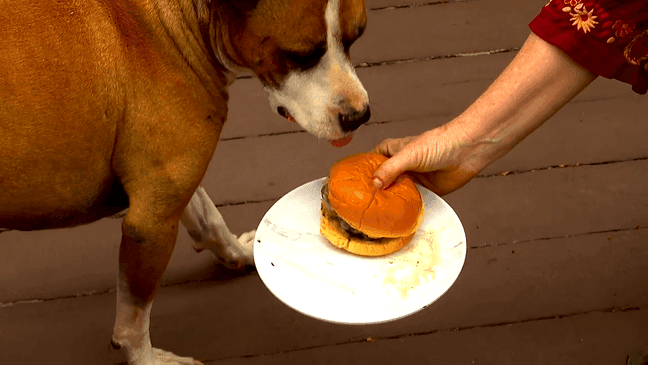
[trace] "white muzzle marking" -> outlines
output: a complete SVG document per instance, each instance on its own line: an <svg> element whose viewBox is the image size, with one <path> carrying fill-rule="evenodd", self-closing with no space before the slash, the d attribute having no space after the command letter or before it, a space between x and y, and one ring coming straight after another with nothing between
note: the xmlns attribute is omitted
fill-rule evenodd
<svg viewBox="0 0 648 365"><path fill-rule="evenodd" d="M313 69L303 72L293 71L289 73L280 89L265 88L268 93L271 108L276 112L279 107L285 108L293 119L305 130L319 138L330 140L340 139L348 135L342 129L339 122L339 115L347 109L352 108L358 111L364 110L368 104L368 95L356 74L354 67L344 54L342 43L339 6L339 0L330 0L326 6L325 17L327 28L327 51L317 65Z"/></svg>

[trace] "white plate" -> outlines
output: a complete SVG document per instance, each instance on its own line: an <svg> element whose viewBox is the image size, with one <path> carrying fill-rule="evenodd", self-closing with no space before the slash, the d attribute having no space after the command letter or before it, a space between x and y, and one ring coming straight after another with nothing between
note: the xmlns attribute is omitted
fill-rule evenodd
<svg viewBox="0 0 648 365"><path fill-rule="evenodd" d="M461 272L466 256L466 241L464 229L458 217L449 205L438 196L424 187L417 185L425 206L423 222L411 242L401 250L383 257L364 257L355 255L332 246L320 233L321 190L326 178L322 178L305 184L295 189L278 200L265 215L256 232L254 251L255 264L260 277L269 290L282 302L299 312L325 321L348 324L366 324L390 321L410 315L428 306L444 294L453 284Z"/></svg>

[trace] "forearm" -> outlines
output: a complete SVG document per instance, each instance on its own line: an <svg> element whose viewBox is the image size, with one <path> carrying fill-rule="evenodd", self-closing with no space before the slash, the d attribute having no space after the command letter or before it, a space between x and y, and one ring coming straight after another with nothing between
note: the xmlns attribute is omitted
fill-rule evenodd
<svg viewBox="0 0 648 365"><path fill-rule="evenodd" d="M545 122L595 79L596 75L579 65L560 50L531 33L524 45L511 63L486 91L462 114L449 123L448 127L453 128L459 137L470 146L463 158L477 170L481 170L508 152L523 139Z"/></svg>

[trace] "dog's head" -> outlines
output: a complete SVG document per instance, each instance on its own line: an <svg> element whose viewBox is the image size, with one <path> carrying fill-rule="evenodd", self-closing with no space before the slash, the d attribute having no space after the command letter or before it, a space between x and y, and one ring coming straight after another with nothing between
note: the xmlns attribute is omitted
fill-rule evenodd
<svg viewBox="0 0 648 365"><path fill-rule="evenodd" d="M365 0L233 0L229 3L226 41L218 44L218 54L225 66L235 71L239 68L250 69L259 79L268 93L271 107L279 114L297 123L307 131L334 144L342 145L350 140L351 133L370 118L368 95L358 78L350 59L349 50L354 41L361 36L366 26Z"/></svg>

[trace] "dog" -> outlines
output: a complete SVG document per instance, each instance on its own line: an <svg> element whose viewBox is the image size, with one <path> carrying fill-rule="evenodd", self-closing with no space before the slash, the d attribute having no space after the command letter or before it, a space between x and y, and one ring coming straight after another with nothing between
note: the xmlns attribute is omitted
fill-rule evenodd
<svg viewBox="0 0 648 365"><path fill-rule="evenodd" d="M40 0L36 2L17 0L0 2L0 194L0 228L19 230L52 229L86 224L128 209L122 221L115 326L110 344L123 350L130 365L181 364L201 364L196 360L151 347L149 331L150 313L155 294L176 242L179 221L185 226L195 242L195 250L211 249L220 261L230 266L252 265L253 230L237 238L232 234L200 184L214 152L227 114L228 86L245 71L259 78L275 111L317 137L339 146L348 143L354 131L370 118L368 96L350 61L349 49L366 27L365 0Z"/></svg>

